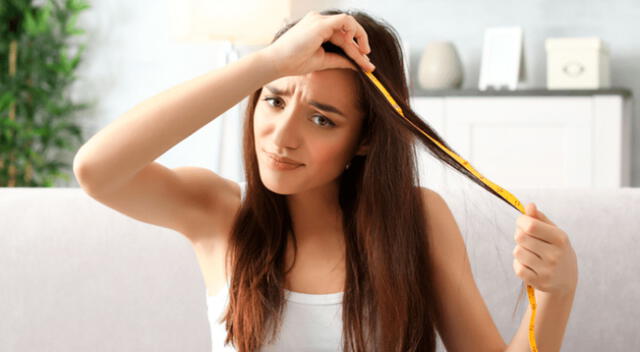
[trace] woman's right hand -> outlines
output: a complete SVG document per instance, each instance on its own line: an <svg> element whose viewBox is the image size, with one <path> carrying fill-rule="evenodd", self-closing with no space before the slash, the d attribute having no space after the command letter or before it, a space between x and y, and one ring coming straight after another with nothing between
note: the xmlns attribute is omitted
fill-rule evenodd
<svg viewBox="0 0 640 352"><path fill-rule="evenodd" d="M279 77L294 75L303 75L314 71L337 68L345 68L360 71L350 61L336 53L326 52L320 45L328 41L342 48L345 53L361 66L364 71L372 71L376 68L365 55L371 52L367 35L363 27L351 16L346 14L330 15L322 15L315 11L310 11L298 22L284 33L274 42L263 50L267 58L276 70ZM357 38L358 43L354 42L353 37Z"/></svg>

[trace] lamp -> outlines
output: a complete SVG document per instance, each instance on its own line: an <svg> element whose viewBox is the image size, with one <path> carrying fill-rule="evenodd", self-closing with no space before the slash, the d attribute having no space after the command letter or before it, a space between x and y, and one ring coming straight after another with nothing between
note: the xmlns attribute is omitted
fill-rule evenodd
<svg viewBox="0 0 640 352"><path fill-rule="evenodd" d="M224 66L238 59L239 55L236 45L268 45L277 31L287 23L302 17L309 11L330 7L334 1L286 0L246 0L242 1L196 0L171 0L169 4L170 22L170 38L176 42L209 44L215 41L224 41ZM240 106L237 104L229 110L230 120L224 116L220 116L216 119L222 119L219 131L219 147L218 172L238 181L242 179L242 164L237 162L241 157L239 145L241 136Z"/></svg>

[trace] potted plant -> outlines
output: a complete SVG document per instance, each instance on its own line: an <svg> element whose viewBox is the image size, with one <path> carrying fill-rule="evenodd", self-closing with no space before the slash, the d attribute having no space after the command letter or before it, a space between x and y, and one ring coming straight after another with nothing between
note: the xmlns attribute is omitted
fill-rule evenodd
<svg viewBox="0 0 640 352"><path fill-rule="evenodd" d="M90 104L73 102L69 96L69 86L76 78L75 73L85 48L85 44L73 45L69 43L74 36L84 34L83 30L76 28L75 23L80 12L90 7L82 0L5 0L0 3L0 187L51 187L58 178L70 181L70 174L64 171L72 166L73 155L65 155L63 151L76 151L84 139L76 117L78 111L88 108ZM76 48L75 55L69 52Z"/></svg>

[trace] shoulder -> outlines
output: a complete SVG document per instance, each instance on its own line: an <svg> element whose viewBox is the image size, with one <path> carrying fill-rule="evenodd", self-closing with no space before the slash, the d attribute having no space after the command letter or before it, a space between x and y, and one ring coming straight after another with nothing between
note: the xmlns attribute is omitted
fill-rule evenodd
<svg viewBox="0 0 640 352"><path fill-rule="evenodd" d="M467 259L465 244L456 220L449 206L444 198L437 192L428 188L420 187L423 203L426 235L428 238L430 251L429 255L435 266L440 266L442 270L451 270L451 267L460 264ZM450 259L456 257L461 260L454 263Z"/></svg>
<svg viewBox="0 0 640 352"><path fill-rule="evenodd" d="M427 221L430 225L428 226L437 226L441 227L444 226L444 228L440 228L440 230L453 230L451 227L456 224L452 213L445 199L437 192L431 189L423 187L418 187L420 191L421 196L424 207L425 215Z"/></svg>
<svg viewBox="0 0 640 352"><path fill-rule="evenodd" d="M203 225L196 228L191 235L193 241L199 244L205 244L210 245L217 243L221 240L226 241L227 238L241 204L241 199L243 191L243 184L223 177L219 177L216 187L210 187L206 190L207 194L207 205L203 214L207 220L203 222Z"/></svg>
<svg viewBox="0 0 640 352"><path fill-rule="evenodd" d="M424 187L420 186L416 188L418 188L424 201L440 202L444 202L444 200L440 195L439 193L431 189Z"/></svg>
<svg viewBox="0 0 640 352"><path fill-rule="evenodd" d="M431 189L423 187L419 187L423 203L425 226L426 234L428 238L430 251L429 256L434 261L434 265L439 266L448 265L442 270L450 270L453 263L449 260L453 256L462 259L466 259L466 247L459 228L454 216L449 206L444 198L437 192Z"/></svg>
<svg viewBox="0 0 640 352"><path fill-rule="evenodd" d="M479 345L494 346L496 351L503 350L506 346L475 283L464 240L452 212L444 198L437 192L420 186L424 207L425 227L429 251L428 256L432 265L438 304L438 315L437 328L447 351L465 351L472 350ZM467 335L469 331L475 331L472 336ZM466 319L460 320L463 315Z"/></svg>

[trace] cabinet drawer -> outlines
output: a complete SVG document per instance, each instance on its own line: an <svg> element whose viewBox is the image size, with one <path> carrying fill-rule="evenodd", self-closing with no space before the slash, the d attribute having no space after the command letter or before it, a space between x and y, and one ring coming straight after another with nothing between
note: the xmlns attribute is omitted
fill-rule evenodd
<svg viewBox="0 0 640 352"><path fill-rule="evenodd" d="M609 100L590 96L561 96L485 97L412 97L411 104L415 111L443 137L456 153L466 160L479 172L493 182L507 189L522 187L575 187L620 186L624 184L624 177L620 177L628 166L619 156L624 154L620 148L624 127L622 111L622 99ZM467 178L440 162L421 145L418 149L421 185L435 189L443 187L456 188L468 184ZM611 165L611 159L620 161Z"/></svg>

